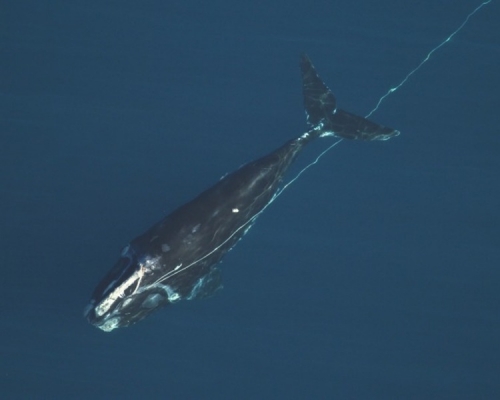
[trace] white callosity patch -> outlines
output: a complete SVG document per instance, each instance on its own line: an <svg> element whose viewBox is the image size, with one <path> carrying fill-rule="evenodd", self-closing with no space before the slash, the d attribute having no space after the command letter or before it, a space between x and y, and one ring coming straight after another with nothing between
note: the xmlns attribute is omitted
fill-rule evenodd
<svg viewBox="0 0 500 400"><path fill-rule="evenodd" d="M114 290L103 300L99 304L95 309L95 314L100 317L101 316L108 312L112 305L118 300L125 296L125 291L137 282L137 287L142 277L142 270L140 269L135 271L132 275Z"/></svg>
<svg viewBox="0 0 500 400"><path fill-rule="evenodd" d="M98 327L102 330L106 332L109 332L119 327L120 322L120 318L119 317L115 317L110 319L109 319L101 325Z"/></svg>
<svg viewBox="0 0 500 400"><path fill-rule="evenodd" d="M132 295L136 293L140 287L142 279L145 273L149 273L158 267L159 256L155 258L147 256L139 264L139 268L134 271L130 277L117 287L104 299L103 299L95 309L95 314L100 317L110 310L111 306L119 300L125 298L125 291L134 285L136 285ZM128 267L124 270L128 270L129 266Z"/></svg>
<svg viewBox="0 0 500 400"><path fill-rule="evenodd" d="M144 273L148 273L153 271L159 268L159 261L160 257L155 257L145 256L143 260L139 262L140 269L142 269Z"/></svg>
<svg viewBox="0 0 500 400"><path fill-rule="evenodd" d="M105 317L105 321L97 327L108 332L120 326L120 320L119 313L133 302L135 297L140 294L155 289L161 289L166 295L157 292L151 294L142 302L141 307L149 309L153 309L160 305L162 301L166 298L172 303L181 299L180 294L175 291L171 286L158 283L152 285L140 286L145 273L156 267L159 258L145 257L142 263L139 263L139 268L130 277L117 287L102 301L95 307L95 315L101 317L108 313L112 306L121 301L121 304L117 307ZM135 288L132 293L126 296L125 291L135 285ZM87 308L91 308L94 304L92 301ZM175 268L181 268L181 264Z"/></svg>

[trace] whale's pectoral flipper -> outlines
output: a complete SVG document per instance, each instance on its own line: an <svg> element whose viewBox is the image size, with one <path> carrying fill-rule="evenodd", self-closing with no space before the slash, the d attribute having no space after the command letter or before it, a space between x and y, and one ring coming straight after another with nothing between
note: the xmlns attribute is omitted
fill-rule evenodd
<svg viewBox="0 0 500 400"><path fill-rule="evenodd" d="M301 57L300 64L302 74L304 105L307 117L307 122L314 128L320 129L322 132L321 136L334 136L347 139L376 140L387 140L395 136L399 135L399 131L375 123L365 118L353 114L337 108L335 97L331 91L324 83L318 75L315 69L307 55L303 54Z"/></svg>

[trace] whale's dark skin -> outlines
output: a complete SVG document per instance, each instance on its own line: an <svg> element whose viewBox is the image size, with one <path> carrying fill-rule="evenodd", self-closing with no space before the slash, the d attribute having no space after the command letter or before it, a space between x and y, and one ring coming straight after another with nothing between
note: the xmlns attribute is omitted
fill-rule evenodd
<svg viewBox="0 0 500 400"><path fill-rule="evenodd" d="M319 136L333 136L352 139L373 140L384 140L397 135L398 131L376 124L361 117L336 109L335 97L318 76L310 60L304 55L301 60L304 100L308 121L313 129L289 141L269 154L245 165L224 177L213 186L176 210L129 243L124 249L116 264L97 286L84 313L90 323L105 331L109 331L136 323L160 307L185 299L203 298L211 295L221 287L220 274L217 265L222 258L248 230L256 219L273 200L280 189L284 174L306 144Z"/></svg>

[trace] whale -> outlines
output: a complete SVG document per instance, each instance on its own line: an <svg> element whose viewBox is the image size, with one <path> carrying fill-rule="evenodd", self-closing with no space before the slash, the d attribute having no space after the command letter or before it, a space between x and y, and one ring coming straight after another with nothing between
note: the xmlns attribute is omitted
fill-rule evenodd
<svg viewBox="0 0 500 400"><path fill-rule="evenodd" d="M300 65L304 106L309 129L261 157L242 166L233 172L228 174L193 199L179 207L124 246L115 264L97 285L83 313L90 324L106 332L135 324L160 309L183 300L206 298L213 295L222 288L219 262L250 229L261 214L276 198L283 186L285 174L304 147L313 140L324 137L369 141L384 141L399 135L399 131L376 123L365 118L338 108L335 96L320 78L308 55L301 54Z"/></svg>

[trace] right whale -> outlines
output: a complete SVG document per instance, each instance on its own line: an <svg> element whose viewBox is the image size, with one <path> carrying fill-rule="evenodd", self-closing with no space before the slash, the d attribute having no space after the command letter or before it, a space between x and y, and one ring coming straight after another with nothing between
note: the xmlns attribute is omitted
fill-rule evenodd
<svg viewBox="0 0 500 400"><path fill-rule="evenodd" d="M125 246L116 264L100 282L94 291L84 313L90 323L106 332L133 324L143 319L157 309L184 299L188 300L210 296L222 287L218 263L223 257L250 228L257 218L282 191L282 179L288 168L305 145L317 137L332 136L348 139L375 140L386 140L400 133L396 130L379 125L362 117L337 109L335 97L318 76L309 58L303 54L300 63L302 74L304 101L308 121L312 129L264 156L241 167L223 178L195 198L175 210Z"/></svg>

